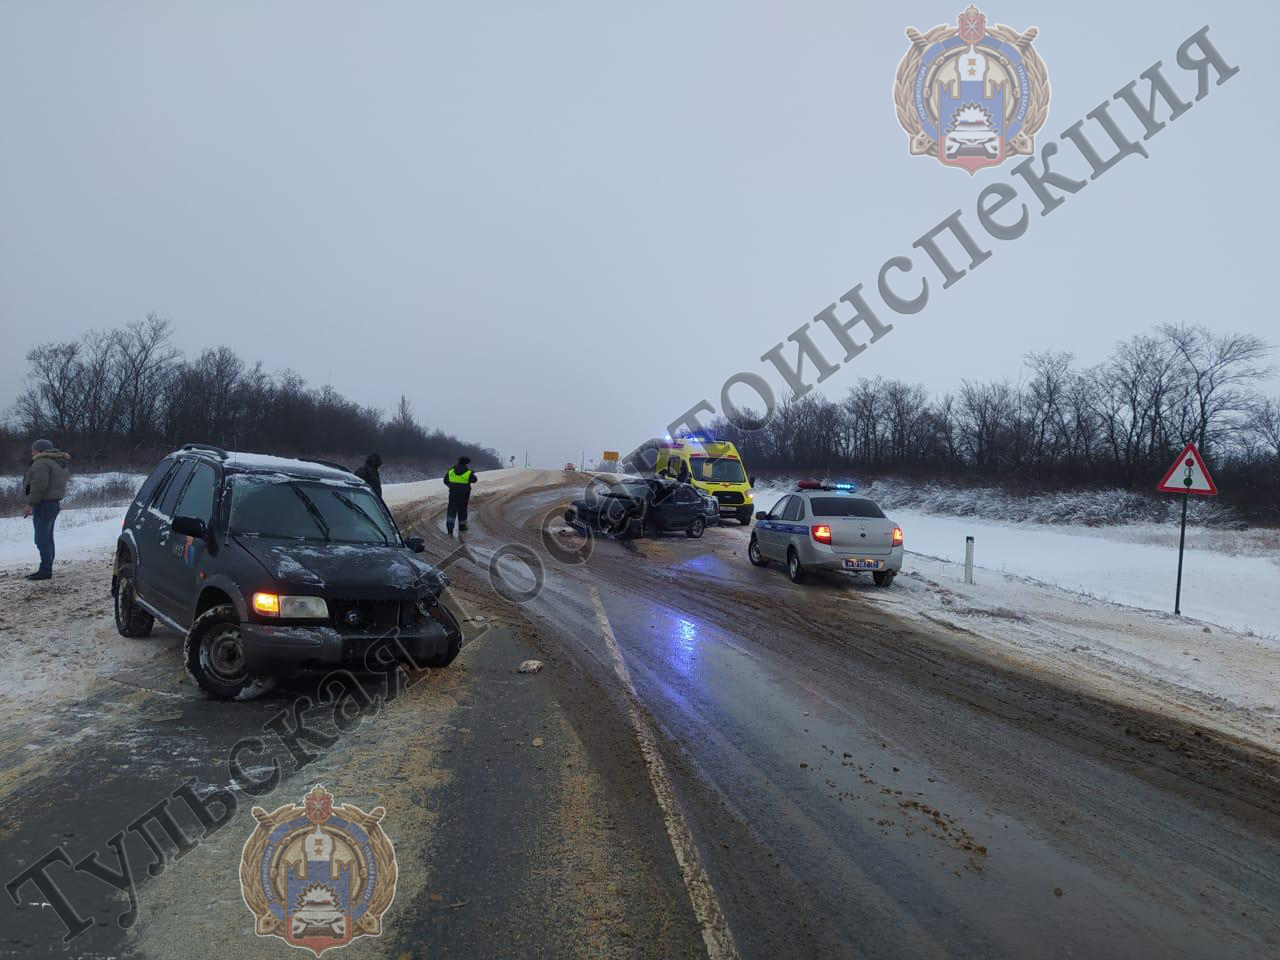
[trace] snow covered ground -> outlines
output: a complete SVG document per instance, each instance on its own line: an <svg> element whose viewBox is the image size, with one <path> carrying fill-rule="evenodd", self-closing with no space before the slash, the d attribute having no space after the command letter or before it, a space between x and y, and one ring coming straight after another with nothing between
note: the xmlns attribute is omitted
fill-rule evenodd
<svg viewBox="0 0 1280 960"><path fill-rule="evenodd" d="M99 555L106 556L120 533L126 506L108 507L68 508L60 512L55 530L55 542L58 562L69 562ZM0 517L0 569L27 567L34 571L38 563L38 556L34 544L32 521L19 517Z"/></svg>
<svg viewBox="0 0 1280 960"><path fill-rule="evenodd" d="M1170 531L1168 545L1141 542L1142 534L1151 535L1149 526L1094 528L1005 523L894 510L890 514L904 529L906 549L922 556L963 564L966 536L975 536L976 580L990 582L989 570L1026 580L1039 581L1099 599L1148 610L1167 612L1173 611L1177 564L1177 528ZM1280 551L1265 555L1234 555L1198 545L1199 535L1184 555L1182 614L1204 622L1280 640Z"/></svg>

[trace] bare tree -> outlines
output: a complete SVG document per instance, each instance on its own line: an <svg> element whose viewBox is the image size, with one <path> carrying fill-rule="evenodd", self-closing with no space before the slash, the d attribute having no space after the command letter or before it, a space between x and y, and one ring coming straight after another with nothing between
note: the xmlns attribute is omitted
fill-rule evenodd
<svg viewBox="0 0 1280 960"><path fill-rule="evenodd" d="M1183 362L1178 374L1187 379L1194 416L1192 438L1203 451L1208 451L1214 439L1212 431L1228 414L1247 412L1251 398L1245 387L1270 375L1272 368L1259 366L1271 351L1269 345L1256 335L1226 332L1218 334L1200 325L1163 324L1159 331Z"/></svg>

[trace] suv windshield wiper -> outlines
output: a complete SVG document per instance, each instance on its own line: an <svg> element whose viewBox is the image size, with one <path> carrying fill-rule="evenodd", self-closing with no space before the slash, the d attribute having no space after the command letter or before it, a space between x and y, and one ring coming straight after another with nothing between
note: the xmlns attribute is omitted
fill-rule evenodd
<svg viewBox="0 0 1280 960"><path fill-rule="evenodd" d="M325 541L331 541L331 537L329 528L322 514L315 504L305 494L299 486L289 485L293 491L301 500L323 534Z"/></svg>
<svg viewBox="0 0 1280 960"><path fill-rule="evenodd" d="M368 522L381 537L384 545L389 544L390 541L385 532L371 515L356 503L341 493L334 492L333 496L358 515Z"/></svg>

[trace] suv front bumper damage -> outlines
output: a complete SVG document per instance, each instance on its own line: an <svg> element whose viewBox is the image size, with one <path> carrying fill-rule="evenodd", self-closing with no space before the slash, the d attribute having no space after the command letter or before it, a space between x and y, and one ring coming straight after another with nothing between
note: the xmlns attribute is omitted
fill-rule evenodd
<svg viewBox="0 0 1280 960"><path fill-rule="evenodd" d="M420 666L446 654L451 645L459 642L461 636L435 620L425 620L412 626L382 634L346 633L328 625L272 625L245 623L241 625L241 638L247 667L252 673L276 675L306 668L345 667L356 669L382 670L396 661Z"/></svg>

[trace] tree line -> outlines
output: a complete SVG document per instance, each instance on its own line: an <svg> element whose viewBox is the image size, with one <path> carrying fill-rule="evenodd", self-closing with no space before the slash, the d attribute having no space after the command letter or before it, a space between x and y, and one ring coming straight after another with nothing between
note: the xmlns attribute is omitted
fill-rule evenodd
<svg viewBox="0 0 1280 960"><path fill-rule="evenodd" d="M38 345L27 353L28 370L24 388L9 414L9 432L22 437L47 436L76 453L78 462L122 463L143 460L158 449L169 449L187 442L209 443L232 449L290 455L362 459L368 453L434 466L449 463L465 453L479 466L497 467L498 455L492 450L420 424L405 396L392 416L350 400L329 387L312 388L297 372L268 373L260 362L250 363L226 346L210 348L189 359L172 345L172 325L155 315L116 329L89 332L82 339Z"/></svg>
<svg viewBox="0 0 1280 960"><path fill-rule="evenodd" d="M736 443L754 469L855 471L969 478L1041 487L1089 484L1152 489L1186 441L1194 441L1207 458L1225 498L1256 520L1280 521L1280 401L1258 390L1272 372L1265 364L1271 348L1262 338L1247 334L1214 332L1200 325L1166 324L1118 343L1110 357L1093 367L1080 368L1068 351L1029 353L1019 380L964 380L956 391L934 396L925 386L896 379L859 379L840 400L813 393L782 398L771 415L755 430L740 429L722 418L711 424L712 431Z"/></svg>

